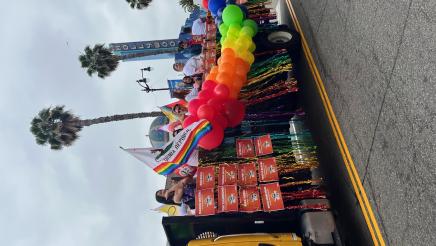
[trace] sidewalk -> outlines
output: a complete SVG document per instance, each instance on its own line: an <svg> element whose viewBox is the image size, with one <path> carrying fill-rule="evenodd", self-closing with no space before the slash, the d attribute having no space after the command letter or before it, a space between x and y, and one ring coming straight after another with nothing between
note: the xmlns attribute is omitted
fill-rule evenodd
<svg viewBox="0 0 436 246"><path fill-rule="evenodd" d="M292 0L294 6L314 55L349 148L378 220L387 245L433 245L436 238L435 208L436 176L436 31L436 3L429 1L362 1Z"/></svg>

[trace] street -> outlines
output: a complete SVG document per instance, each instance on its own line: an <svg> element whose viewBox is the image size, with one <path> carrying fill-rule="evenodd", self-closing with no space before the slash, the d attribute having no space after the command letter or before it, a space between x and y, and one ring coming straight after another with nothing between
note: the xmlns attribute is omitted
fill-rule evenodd
<svg viewBox="0 0 436 246"><path fill-rule="evenodd" d="M346 141L387 245L434 245L436 226L434 222L436 182L436 143L436 80L436 1L403 0L399 1L364 1L342 0L337 1L305 0L293 0L292 3L312 52Z"/></svg>

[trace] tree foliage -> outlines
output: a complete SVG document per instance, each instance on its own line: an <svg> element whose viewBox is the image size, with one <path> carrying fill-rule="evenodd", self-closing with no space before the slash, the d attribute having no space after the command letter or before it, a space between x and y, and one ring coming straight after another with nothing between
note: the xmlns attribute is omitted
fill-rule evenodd
<svg viewBox="0 0 436 246"><path fill-rule="evenodd" d="M139 9L147 8L150 4L153 1L151 0L126 0L126 1L130 6L130 7L134 9L134 8Z"/></svg>
<svg viewBox="0 0 436 246"><path fill-rule="evenodd" d="M37 115L31 122L30 130L36 138L36 143L40 145L44 145L49 144L51 149L58 150L62 149L63 146L68 146L72 145L74 141L78 138L78 133L83 127L77 124L80 119L74 115L70 112L64 110L64 106L57 106L53 108L46 108L40 111Z"/></svg>
<svg viewBox="0 0 436 246"><path fill-rule="evenodd" d="M194 4L193 0L179 0L179 3L181 7L186 11L184 12L193 12L197 7L198 9L198 6Z"/></svg>
<svg viewBox="0 0 436 246"><path fill-rule="evenodd" d="M86 68L87 75L91 76L96 72L99 78L104 78L110 75L110 73L116 69L118 65L119 59L117 56L113 55L110 49L104 47L104 44L96 44L91 50L90 46L85 46L84 53L79 56L79 60L83 68Z"/></svg>

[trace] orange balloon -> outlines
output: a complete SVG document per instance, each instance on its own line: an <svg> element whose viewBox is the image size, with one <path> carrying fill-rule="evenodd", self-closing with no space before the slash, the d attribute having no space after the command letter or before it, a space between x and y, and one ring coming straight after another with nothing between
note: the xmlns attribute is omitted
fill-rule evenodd
<svg viewBox="0 0 436 246"><path fill-rule="evenodd" d="M233 64L235 63L235 59L236 57L232 55L231 55L228 53L224 54L222 54L220 58L221 60L221 62L228 62Z"/></svg>
<svg viewBox="0 0 436 246"><path fill-rule="evenodd" d="M230 74L226 72L221 72L221 71L217 74L216 79L216 81L220 84L232 85L231 84L232 78L232 74Z"/></svg>
<svg viewBox="0 0 436 246"><path fill-rule="evenodd" d="M234 74L235 72L234 64L230 64L232 63L222 61L220 65L219 66L219 72L222 72L230 74Z"/></svg>
<svg viewBox="0 0 436 246"><path fill-rule="evenodd" d="M218 72L218 66L213 66L210 71L210 74L217 74Z"/></svg>
<svg viewBox="0 0 436 246"><path fill-rule="evenodd" d="M249 63L240 58L236 58L235 61L235 73L242 76L242 75L246 75L250 69L250 67Z"/></svg>
<svg viewBox="0 0 436 246"><path fill-rule="evenodd" d="M246 77L241 76L237 75L235 75L233 81L233 87L238 88L239 88L238 92L239 91L241 87L242 89L243 84L244 86L246 82Z"/></svg>
<svg viewBox="0 0 436 246"><path fill-rule="evenodd" d="M233 49L229 48L226 48L221 51L221 56L226 56L235 57L236 54L235 53Z"/></svg>
<svg viewBox="0 0 436 246"><path fill-rule="evenodd" d="M208 74L208 77L207 75L206 80L214 80L215 82L217 74Z"/></svg>

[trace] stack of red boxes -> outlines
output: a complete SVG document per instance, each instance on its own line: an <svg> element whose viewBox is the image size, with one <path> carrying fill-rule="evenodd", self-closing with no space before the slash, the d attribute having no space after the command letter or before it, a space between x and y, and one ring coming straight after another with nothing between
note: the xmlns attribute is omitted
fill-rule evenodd
<svg viewBox="0 0 436 246"><path fill-rule="evenodd" d="M216 211L219 213L232 212L254 212L262 210L268 212L272 211L283 210L284 206L279 184L279 177L276 162L274 157L268 157L266 158L260 158L255 161L254 159L242 164L221 164L218 168L218 183L217 210L214 205L215 167L199 167L197 171L196 213L197 216L213 215ZM238 139L236 144L238 158L251 158L270 154L273 153L270 136L266 135L253 139ZM213 206L209 203L212 202Z"/></svg>

